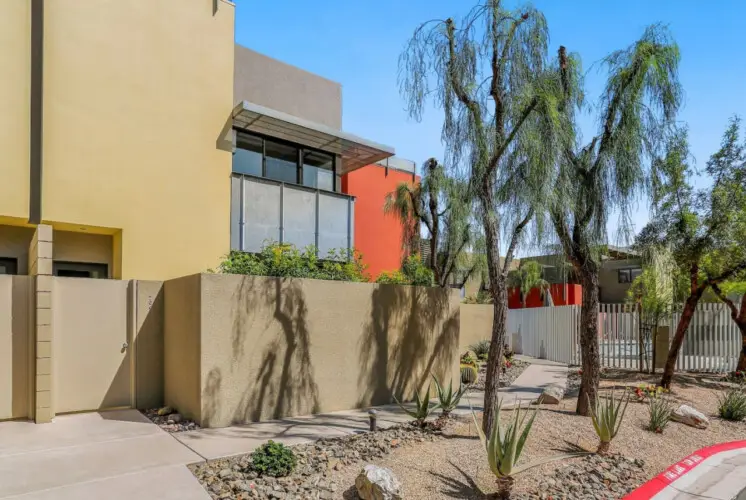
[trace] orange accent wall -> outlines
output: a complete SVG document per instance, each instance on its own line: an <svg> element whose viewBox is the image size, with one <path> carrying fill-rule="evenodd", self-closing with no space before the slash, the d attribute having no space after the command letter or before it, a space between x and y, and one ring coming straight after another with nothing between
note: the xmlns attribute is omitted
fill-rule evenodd
<svg viewBox="0 0 746 500"><path fill-rule="evenodd" d="M582 301L582 286L575 284L550 284L550 292L555 306L572 305L580 305ZM544 305L538 288L533 288L529 294L526 301L526 308L541 307ZM520 298L520 293L518 288L510 288L508 291L508 305L510 309L518 309L523 307Z"/></svg>
<svg viewBox="0 0 746 500"><path fill-rule="evenodd" d="M399 219L392 215L386 215L383 211L386 195L394 191L400 182L413 182L413 174L377 165L369 165L342 176L342 192L355 196L354 235L354 247L363 254L363 261L368 267L367 271L373 280L383 271L391 271L400 269L403 256L403 229ZM414 176L414 183L419 182L419 176Z"/></svg>

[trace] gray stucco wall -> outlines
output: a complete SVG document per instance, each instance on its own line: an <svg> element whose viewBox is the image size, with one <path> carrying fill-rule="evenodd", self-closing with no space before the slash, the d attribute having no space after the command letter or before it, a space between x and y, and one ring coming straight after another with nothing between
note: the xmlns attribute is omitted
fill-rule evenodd
<svg viewBox="0 0 746 500"><path fill-rule="evenodd" d="M602 266L599 275L600 299L601 303L624 303L627 299L627 293L630 287L631 283L618 283L618 271L621 269L641 268L641 264L639 259L626 259L622 260L605 261Z"/></svg>
<svg viewBox="0 0 746 500"><path fill-rule="evenodd" d="M236 43L235 47L234 94L234 103L247 101L341 130L342 120L342 92L340 84L263 55Z"/></svg>

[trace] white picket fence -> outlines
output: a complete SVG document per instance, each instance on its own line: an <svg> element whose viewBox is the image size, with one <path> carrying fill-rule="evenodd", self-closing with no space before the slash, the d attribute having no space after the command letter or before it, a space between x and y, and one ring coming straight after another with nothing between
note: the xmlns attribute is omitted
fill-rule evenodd
<svg viewBox="0 0 746 500"><path fill-rule="evenodd" d="M509 310L507 332L520 334L522 352L527 355L570 364L580 364L579 326L580 322L580 306L561 306ZM741 335L724 304L703 304L697 309L687 332L677 360L677 370L691 370L720 373L735 370L741 347ZM603 366L635 369L639 369L639 314L623 304L601 304L599 312L599 338L601 362ZM662 322L661 326L669 326L671 340L681 315L678 311Z"/></svg>

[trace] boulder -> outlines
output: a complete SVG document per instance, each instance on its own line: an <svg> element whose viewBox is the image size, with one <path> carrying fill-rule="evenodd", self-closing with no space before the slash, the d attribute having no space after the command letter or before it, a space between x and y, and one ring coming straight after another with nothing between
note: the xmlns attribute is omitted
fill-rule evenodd
<svg viewBox="0 0 746 500"><path fill-rule="evenodd" d="M175 411L171 408L172 407L167 406L160 408L157 412L158 417L159 416L165 416L169 415Z"/></svg>
<svg viewBox="0 0 746 500"><path fill-rule="evenodd" d="M553 384L545 388L543 392L536 402L539 404L559 404L563 398L565 393L565 386L558 384Z"/></svg>
<svg viewBox="0 0 746 500"><path fill-rule="evenodd" d="M359 497L363 500L402 500L401 484L390 469L370 464L364 467L356 479L355 484Z"/></svg>
<svg viewBox="0 0 746 500"><path fill-rule="evenodd" d="M700 429L706 429L709 425L709 420L705 415L689 405L681 405L672 413L671 420L685 424Z"/></svg>

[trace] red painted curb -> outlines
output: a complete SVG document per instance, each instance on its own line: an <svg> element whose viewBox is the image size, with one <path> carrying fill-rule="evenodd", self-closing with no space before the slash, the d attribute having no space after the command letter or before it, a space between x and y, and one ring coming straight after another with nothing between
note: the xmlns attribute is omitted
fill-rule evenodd
<svg viewBox="0 0 746 500"><path fill-rule="evenodd" d="M624 500L648 500L678 479L692 470L704 460L719 453L741 448L746 448L746 440L723 443L700 449L687 457L669 467L663 472L646 483L622 499Z"/></svg>

